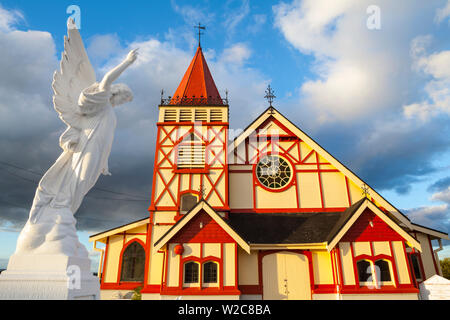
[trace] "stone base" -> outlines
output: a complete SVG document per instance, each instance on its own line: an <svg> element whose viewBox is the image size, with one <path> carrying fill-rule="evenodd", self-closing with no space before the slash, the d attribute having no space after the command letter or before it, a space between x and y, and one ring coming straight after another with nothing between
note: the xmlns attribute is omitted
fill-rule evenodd
<svg viewBox="0 0 450 320"><path fill-rule="evenodd" d="M0 300L96 300L100 299L100 290L99 279L93 275L89 268L91 263L88 258L70 257L63 255L13 255L10 259L7 270L0 275Z"/></svg>

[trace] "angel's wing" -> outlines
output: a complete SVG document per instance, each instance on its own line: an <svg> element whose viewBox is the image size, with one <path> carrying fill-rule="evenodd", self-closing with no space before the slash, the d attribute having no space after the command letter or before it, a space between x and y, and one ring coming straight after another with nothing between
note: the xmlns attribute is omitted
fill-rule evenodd
<svg viewBox="0 0 450 320"><path fill-rule="evenodd" d="M82 39L79 32L76 28L68 26L68 35L64 39L64 52L63 52L59 71L55 71L52 85L54 93L53 101L55 109L58 113L61 119L71 128L75 128L80 129L80 119L81 115L78 106L78 100L81 92L96 82L96 78L95 73L87 55Z"/></svg>

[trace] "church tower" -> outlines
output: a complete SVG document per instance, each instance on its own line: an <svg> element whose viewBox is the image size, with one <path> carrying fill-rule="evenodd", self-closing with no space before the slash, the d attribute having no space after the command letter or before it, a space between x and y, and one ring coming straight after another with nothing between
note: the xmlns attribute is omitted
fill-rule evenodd
<svg viewBox="0 0 450 320"><path fill-rule="evenodd" d="M228 101L221 98L211 74L200 44L195 55L174 95L166 99L162 99L159 108L159 114L152 194L150 212L165 212L173 217L172 222L176 222L200 200L205 200L218 212L229 212L228 193L227 145L228 138L227 133L229 125L228 112Z"/></svg>

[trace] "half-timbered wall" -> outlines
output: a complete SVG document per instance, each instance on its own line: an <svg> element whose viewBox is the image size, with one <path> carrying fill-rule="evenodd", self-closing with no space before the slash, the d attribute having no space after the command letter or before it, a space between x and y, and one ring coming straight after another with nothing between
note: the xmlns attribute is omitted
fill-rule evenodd
<svg viewBox="0 0 450 320"><path fill-rule="evenodd" d="M255 133L249 136L246 141L236 148L234 154L230 156L230 203L232 211L253 210L257 211L286 212L342 211L358 201L363 197L361 189L336 168L328 162L317 152L287 129L277 120L270 117ZM255 168L259 160L264 156L271 154L276 154L288 160L294 172L294 177L288 186L278 191L269 190L260 184L255 173Z"/></svg>

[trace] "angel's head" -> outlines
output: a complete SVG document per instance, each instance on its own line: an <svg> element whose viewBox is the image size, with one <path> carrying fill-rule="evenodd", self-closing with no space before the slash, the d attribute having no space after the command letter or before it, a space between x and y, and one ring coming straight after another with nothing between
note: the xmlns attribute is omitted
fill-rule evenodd
<svg viewBox="0 0 450 320"><path fill-rule="evenodd" d="M130 102L133 100L133 94L131 90L127 85L121 83L119 84L114 84L112 85L110 90L111 94L110 100L111 104L113 107L121 105L125 103Z"/></svg>

